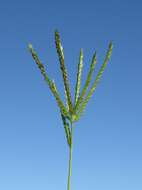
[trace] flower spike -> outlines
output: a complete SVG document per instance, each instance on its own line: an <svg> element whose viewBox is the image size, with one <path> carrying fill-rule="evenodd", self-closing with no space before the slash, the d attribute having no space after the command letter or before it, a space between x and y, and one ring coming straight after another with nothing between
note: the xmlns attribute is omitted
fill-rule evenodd
<svg viewBox="0 0 142 190"><path fill-rule="evenodd" d="M60 64L60 68L62 73L63 79L65 90L66 95L67 99L68 106L69 108L69 110L72 114L73 108L71 97L70 88L69 84L67 71L65 66L64 57L63 47L62 47L59 33L56 29L55 34L55 42L57 51L59 58Z"/></svg>

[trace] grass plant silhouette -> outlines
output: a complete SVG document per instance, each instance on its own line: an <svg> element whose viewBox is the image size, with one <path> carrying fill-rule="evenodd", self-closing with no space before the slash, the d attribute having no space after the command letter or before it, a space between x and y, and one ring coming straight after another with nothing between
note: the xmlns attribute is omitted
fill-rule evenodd
<svg viewBox="0 0 142 190"><path fill-rule="evenodd" d="M70 190L71 186L72 164L73 137L74 127L74 125L73 124L79 120L86 107L88 102L92 96L95 90L109 61L112 53L112 49L113 47L112 42L110 42L105 58L101 67L92 85L88 91L88 89L90 85L97 61L96 55L96 51L94 54L92 58L92 62L91 62L86 81L81 91L80 92L81 82L81 78L83 66L83 50L81 49L80 51L78 67L76 80L74 102L72 99L69 82L67 70L65 65L64 54L63 48L61 42L59 33L56 29L55 34L55 41L57 53L59 58L61 74L62 74L64 86L66 100L66 104L63 102L60 96L56 86L55 82L49 78L44 66L39 59L37 54L32 45L33 44L29 44L28 47L35 62L40 70L40 71L48 85L52 93L55 98L60 111L61 119L62 119L68 146L69 148L69 166L68 173L67 190Z"/></svg>

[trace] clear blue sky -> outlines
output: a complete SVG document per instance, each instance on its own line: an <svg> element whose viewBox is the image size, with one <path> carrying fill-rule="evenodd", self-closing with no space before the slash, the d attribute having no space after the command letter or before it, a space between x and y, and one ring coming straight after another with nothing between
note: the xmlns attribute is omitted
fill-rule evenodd
<svg viewBox="0 0 142 190"><path fill-rule="evenodd" d="M98 56L98 60L97 71L99 68L104 58L109 41L112 40L114 44L114 49L112 58L94 95L87 106L85 114L76 125L74 136L73 165L72 190L142 190L142 75L142 10L142 3L140 0L134 1L130 0L116 1L118 0L67 1L63 0L59 1L39 0L21 1L15 0L11 1L5 0L1 0L0 5L0 117L0 190L66 190L68 162L68 149L60 116L56 103L44 81L31 56L27 49L28 42L31 42L37 51L41 59L45 64L50 77L54 79L60 91L63 96L62 79L59 71L59 64L55 48L54 39L54 29L58 29L62 38L62 42L65 50L65 56L67 68L70 73L70 81L73 91L76 75L76 71L78 60L79 50L82 46L85 55L84 62L83 80L86 80L86 76L93 53L96 49Z"/></svg>

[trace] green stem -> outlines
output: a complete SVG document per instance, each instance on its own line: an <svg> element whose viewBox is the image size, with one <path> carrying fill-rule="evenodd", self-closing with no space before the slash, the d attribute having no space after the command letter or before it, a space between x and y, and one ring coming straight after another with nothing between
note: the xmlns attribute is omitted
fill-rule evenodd
<svg viewBox="0 0 142 190"><path fill-rule="evenodd" d="M70 136L71 140L69 150L69 165L68 178L67 190L71 190L70 189L71 184L70 186L71 182L72 168L72 152L73 138L73 131L72 122L71 125L71 138Z"/></svg>

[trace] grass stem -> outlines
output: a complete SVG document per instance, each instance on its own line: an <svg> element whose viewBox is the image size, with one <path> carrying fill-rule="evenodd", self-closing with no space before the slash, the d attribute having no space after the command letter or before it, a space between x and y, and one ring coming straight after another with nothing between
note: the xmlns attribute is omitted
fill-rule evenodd
<svg viewBox="0 0 142 190"><path fill-rule="evenodd" d="M67 190L70 190L71 188L71 184L70 186L71 182L72 168L72 152L73 148L72 150L73 146L73 126L71 122L71 141L69 149L69 165L68 178Z"/></svg>

